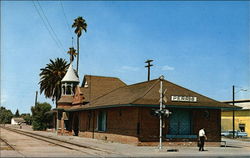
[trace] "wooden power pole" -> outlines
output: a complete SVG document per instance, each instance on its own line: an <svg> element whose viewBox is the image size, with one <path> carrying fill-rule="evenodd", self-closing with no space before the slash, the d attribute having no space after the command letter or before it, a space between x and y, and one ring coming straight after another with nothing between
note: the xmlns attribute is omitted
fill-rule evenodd
<svg viewBox="0 0 250 158"><path fill-rule="evenodd" d="M148 60L144 62L148 64L144 67L147 67L148 69L148 81L150 81L150 67L153 66L151 63L153 60Z"/></svg>
<svg viewBox="0 0 250 158"><path fill-rule="evenodd" d="M233 130L233 138L235 138L235 111L234 107L233 108L233 118L232 122ZM235 87L233 84L232 90L233 104L233 107L235 105Z"/></svg>
<svg viewBox="0 0 250 158"><path fill-rule="evenodd" d="M36 107L37 103L38 91L36 91L35 104Z"/></svg>

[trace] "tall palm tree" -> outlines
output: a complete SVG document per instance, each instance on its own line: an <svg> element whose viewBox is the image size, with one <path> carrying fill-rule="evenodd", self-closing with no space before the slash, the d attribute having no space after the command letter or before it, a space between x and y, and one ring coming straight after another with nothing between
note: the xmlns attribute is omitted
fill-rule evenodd
<svg viewBox="0 0 250 158"><path fill-rule="evenodd" d="M77 59L77 72L78 74L79 59L79 39L82 33L82 31L83 29L86 33L87 31L87 24L85 20L86 19L81 18L83 17L79 17L75 19L74 18L74 23L72 25L73 28L77 28L75 30L75 32L77 36L77 54L78 52Z"/></svg>
<svg viewBox="0 0 250 158"><path fill-rule="evenodd" d="M61 96L61 81L65 75L67 71L67 69L69 65L65 59L60 58L56 58L54 61L50 59L50 63L45 66L47 67L39 69L41 70L40 74L40 83L39 81L40 87L40 94L42 94L44 92L45 97L48 98L52 98L52 101L56 100L56 105L57 107L57 102Z"/></svg>
<svg viewBox="0 0 250 158"><path fill-rule="evenodd" d="M69 48L69 51L67 52L70 56L70 63L72 63L74 59L74 56L75 58L78 53L76 53L76 49L75 51L74 47Z"/></svg>

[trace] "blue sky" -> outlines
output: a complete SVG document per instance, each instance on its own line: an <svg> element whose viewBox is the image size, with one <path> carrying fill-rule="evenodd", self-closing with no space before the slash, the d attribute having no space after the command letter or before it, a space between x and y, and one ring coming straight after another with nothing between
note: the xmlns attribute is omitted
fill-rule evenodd
<svg viewBox="0 0 250 158"><path fill-rule="evenodd" d="M180 2L166 1L156 2L142 1L138 2L128 1L109 2L101 1L88 2L78 1L39 1L23 1L17 2L9 1L1 1L1 104L14 112L18 108L21 113L30 112L30 107L34 105L35 97L35 91L39 90L39 78L40 68L45 67L49 60L61 57L70 60L66 52L72 44L73 29L69 28L75 18L81 15L88 23L87 33L82 35L80 39L80 81L85 74L118 77L126 83L131 84L147 80L147 71L144 67L146 59L154 59L151 71L151 78L157 78L163 74L167 80L219 101L232 100L232 85L236 85L236 91L242 88L249 90L245 92L237 92L236 99L250 99L250 82L249 13L249 2L219 1L208 2L202 1ZM39 4L43 9L48 20L62 46L54 41L34 6L40 9ZM46 101L56 106L42 94L37 97L40 102ZM65 18L62 7L63 6L67 18Z"/></svg>

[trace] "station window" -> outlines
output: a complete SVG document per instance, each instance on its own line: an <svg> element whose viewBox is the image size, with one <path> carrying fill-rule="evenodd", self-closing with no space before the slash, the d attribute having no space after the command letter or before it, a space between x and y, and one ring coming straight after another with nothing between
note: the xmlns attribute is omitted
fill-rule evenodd
<svg viewBox="0 0 250 158"><path fill-rule="evenodd" d="M241 132L245 132L245 124L239 124L239 128Z"/></svg>
<svg viewBox="0 0 250 158"><path fill-rule="evenodd" d="M62 88L62 92L63 90L62 95L65 95L66 91L65 93L65 86L63 84Z"/></svg>
<svg viewBox="0 0 250 158"><path fill-rule="evenodd" d="M66 95L71 95L71 86L69 84L66 88Z"/></svg>
<svg viewBox="0 0 250 158"><path fill-rule="evenodd" d="M106 122L107 114L105 111L100 111L98 115L98 123L97 121L98 125L98 131L106 131L106 126L107 120Z"/></svg>

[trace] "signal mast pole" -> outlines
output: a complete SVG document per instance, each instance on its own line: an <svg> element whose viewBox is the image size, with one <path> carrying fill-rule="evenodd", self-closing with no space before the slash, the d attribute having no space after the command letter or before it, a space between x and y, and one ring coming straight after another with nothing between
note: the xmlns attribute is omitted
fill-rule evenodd
<svg viewBox="0 0 250 158"><path fill-rule="evenodd" d="M163 75L159 77L160 81L160 92L159 90L160 94L160 113L162 112L163 104L163 92L162 81L164 80L164 76ZM159 148L161 151L162 147L162 115L161 113L159 117L160 117L160 128L159 143Z"/></svg>

